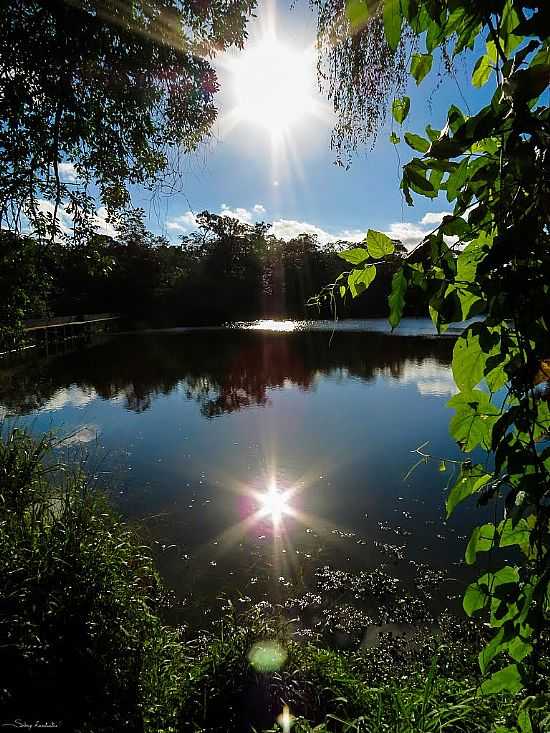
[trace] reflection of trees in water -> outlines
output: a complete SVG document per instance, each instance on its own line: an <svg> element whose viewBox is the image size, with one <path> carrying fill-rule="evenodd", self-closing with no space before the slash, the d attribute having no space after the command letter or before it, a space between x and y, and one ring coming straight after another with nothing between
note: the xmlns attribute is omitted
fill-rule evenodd
<svg viewBox="0 0 550 733"><path fill-rule="evenodd" d="M433 364L446 367L450 364L452 345L450 340L391 336L361 333L338 333L331 339L328 333L268 333L229 331L210 331L193 333L119 337L91 349L0 371L0 403L12 413L27 414L45 406L59 390L75 386L87 391L94 391L104 400L123 399L127 410L142 412L150 407L155 398L180 390L186 397L199 403L202 414L211 417L249 407L269 405L268 390L290 384L307 391L311 389L319 375L348 375L368 382L382 373L399 380L411 366L421 367L428 360Z"/></svg>

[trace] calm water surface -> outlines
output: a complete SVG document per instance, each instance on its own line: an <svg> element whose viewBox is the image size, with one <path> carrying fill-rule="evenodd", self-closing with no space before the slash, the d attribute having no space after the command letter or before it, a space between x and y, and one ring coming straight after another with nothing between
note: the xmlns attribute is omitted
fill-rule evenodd
<svg viewBox="0 0 550 733"><path fill-rule="evenodd" d="M253 598L283 599L294 591L309 592L325 566L347 573L382 566L413 586L428 565L461 578L460 560L470 519L465 509L448 525L442 520L445 491L452 470L440 471L438 461L420 465L407 475L420 456L412 451L419 446L439 457L457 458L456 448L448 434L448 400L455 390L450 370L453 339L432 337L430 322L406 319L399 335L387 335L385 322L345 322L332 334L332 324L309 329L303 324L249 324L250 328L161 332L121 335L78 352L35 360L30 364L0 367L0 417L30 426L36 434L53 428L67 437L62 450L88 452L88 469L109 489L123 515L142 521L147 540L153 543L163 577L184 605L199 607L225 591ZM260 497L274 487L287 498L282 513L268 513Z"/></svg>

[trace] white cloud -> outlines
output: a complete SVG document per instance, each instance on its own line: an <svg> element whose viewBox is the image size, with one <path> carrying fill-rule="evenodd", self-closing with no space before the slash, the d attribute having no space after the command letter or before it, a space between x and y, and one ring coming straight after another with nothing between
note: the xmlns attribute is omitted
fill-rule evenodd
<svg viewBox="0 0 550 733"><path fill-rule="evenodd" d="M416 223L406 222L397 222L391 224L389 229L385 232L390 238L398 240L409 250L418 245L430 230Z"/></svg>
<svg viewBox="0 0 550 733"><path fill-rule="evenodd" d="M96 214L94 218L94 226L97 231L102 234L112 237L117 237L117 231L115 227L108 221L108 216L106 207L101 207L96 210Z"/></svg>
<svg viewBox="0 0 550 733"><path fill-rule="evenodd" d="M222 204L220 215L228 217L233 218L243 223L251 224L253 220L253 212L245 208L239 207L232 209L228 206L226 204Z"/></svg>
<svg viewBox="0 0 550 733"><path fill-rule="evenodd" d="M258 215L262 215L266 213L266 208L260 203L256 203L250 210L243 207L230 207L227 203L222 203L219 211L219 215L233 218L245 224L252 224L259 219ZM192 211L188 211L181 215L167 220L166 225L167 229L180 233L188 233L197 229L198 225L196 216Z"/></svg>
<svg viewBox="0 0 550 733"><path fill-rule="evenodd" d="M270 233L283 240L287 241L301 234L308 234L317 236L322 243L326 243L331 241L331 235L321 228L313 224L301 221L285 219L278 219L273 222Z"/></svg>
<svg viewBox="0 0 550 733"><path fill-rule="evenodd" d="M93 221L95 230L108 236L115 237L117 232L113 225L107 220L107 211L105 207L99 207L96 211ZM57 220L59 228L62 234L71 235L73 230L73 219L71 215L64 204L60 204L57 209ZM39 211L53 218L55 210L55 205L52 201L41 199L37 201L37 207Z"/></svg>
<svg viewBox="0 0 550 733"><path fill-rule="evenodd" d="M347 229L331 232L313 223L294 219L279 218L271 222L270 233L283 240L288 241L302 234L308 234L316 236L321 244L325 244L341 241L357 243L363 241L366 236L366 231L358 229ZM448 212L428 212L422 218L420 222L393 222L385 233L393 239L399 240L409 250L417 246L432 229L434 225L439 224ZM227 203L222 203L219 214L230 217L247 224L252 224L262 218L268 212L263 204L257 203L250 209L242 207L230 207ZM181 233L188 233L198 228L196 217L190 210L182 215L169 219L166 223L167 229Z"/></svg>
<svg viewBox="0 0 550 733"><path fill-rule="evenodd" d="M191 231L197 228L197 220L195 214L189 211L182 215L169 220L165 223L168 229L184 233Z"/></svg>
<svg viewBox="0 0 550 733"><path fill-rule="evenodd" d="M72 163L58 163L58 170L61 181L66 182L77 182L77 173L75 167Z"/></svg>
<svg viewBox="0 0 550 733"><path fill-rule="evenodd" d="M427 212L421 220L421 224L426 225L439 225L442 221L445 216L449 215L450 212Z"/></svg>

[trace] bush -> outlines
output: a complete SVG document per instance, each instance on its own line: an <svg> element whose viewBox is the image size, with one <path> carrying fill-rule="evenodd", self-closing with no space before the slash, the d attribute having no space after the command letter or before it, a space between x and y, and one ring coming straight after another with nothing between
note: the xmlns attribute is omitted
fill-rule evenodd
<svg viewBox="0 0 550 733"><path fill-rule="evenodd" d="M82 472L44 462L51 454L52 438L45 438L37 443L20 430L13 430L0 445L0 622L2 637L0 673L0 702L5 720L53 721L70 730L108 731L113 730L168 730L175 716L176 698L169 678L177 670L181 658L176 632L163 628L153 610L159 598L159 584L148 551L137 543L135 535L114 516L103 496L89 488Z"/></svg>

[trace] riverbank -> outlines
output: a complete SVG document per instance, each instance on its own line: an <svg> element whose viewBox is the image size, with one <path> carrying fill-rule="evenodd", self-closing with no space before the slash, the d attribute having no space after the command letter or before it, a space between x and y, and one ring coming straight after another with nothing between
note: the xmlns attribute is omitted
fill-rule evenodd
<svg viewBox="0 0 550 733"><path fill-rule="evenodd" d="M151 551L143 545L138 528L121 523L96 485L76 466L61 465L54 457L52 437L37 442L18 430L4 435L0 448L1 495L0 500L0 543L1 611L4 640L0 653L3 721L52 722L63 730L220 731L285 730L285 719L296 718L294 731L370 731L495 731L512 718L516 706L513 698L477 696L479 633L476 627L441 617L431 630L421 630L406 642L397 635L384 635L377 646L344 652L331 649L317 638L301 635L283 609L268 602L239 605L238 599L225 598L203 632L191 634L184 629L171 627L161 621L171 601L155 569Z"/></svg>

